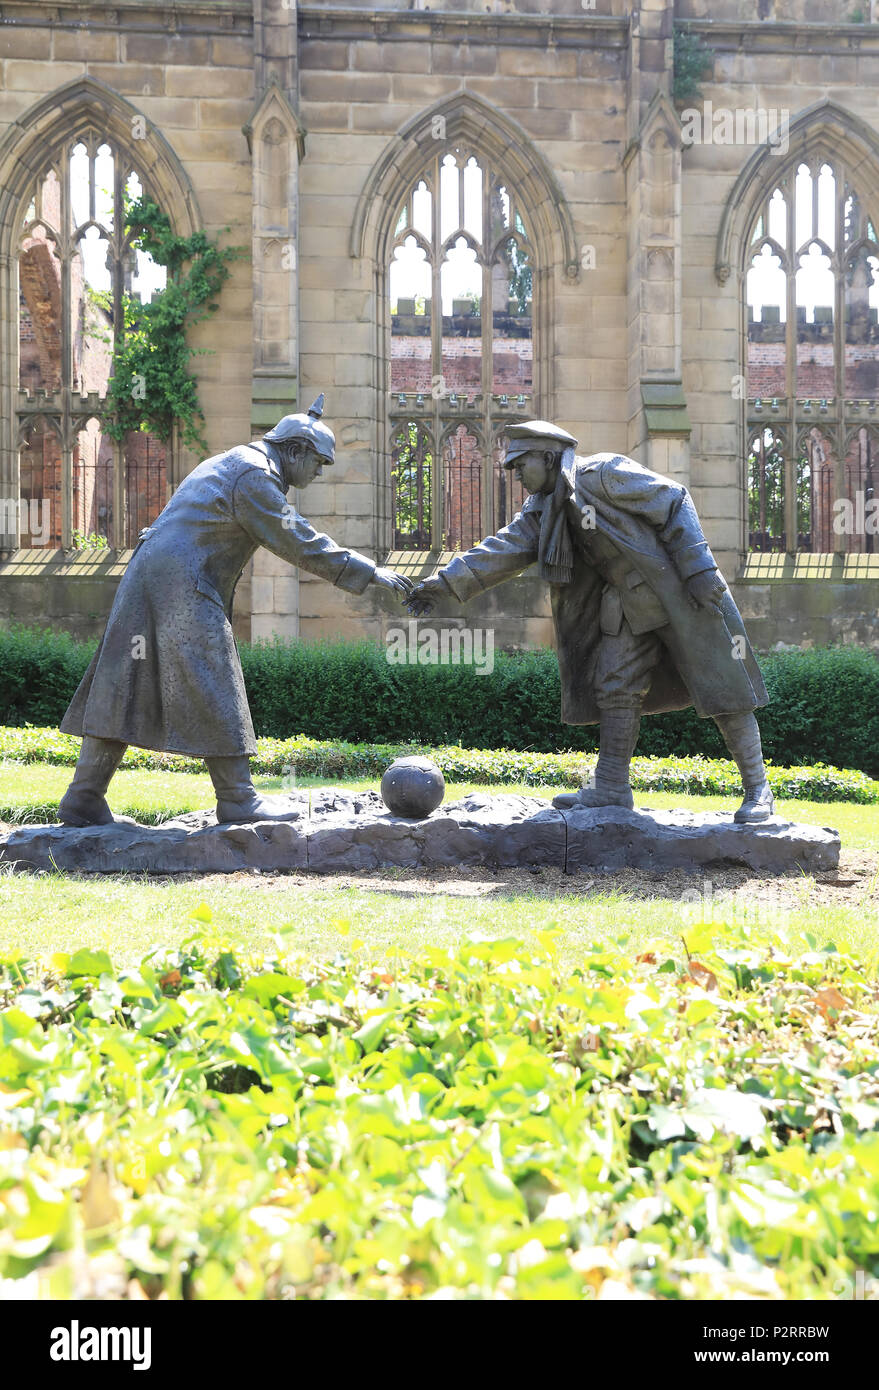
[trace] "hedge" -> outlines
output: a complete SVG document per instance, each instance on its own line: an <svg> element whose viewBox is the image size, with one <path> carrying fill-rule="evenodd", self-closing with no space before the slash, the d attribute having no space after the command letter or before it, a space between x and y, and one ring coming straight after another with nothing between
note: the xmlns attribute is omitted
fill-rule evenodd
<svg viewBox="0 0 879 1390"><path fill-rule="evenodd" d="M528 750L541 753L596 749L596 728L561 725L558 662L549 649L496 655L492 673L481 675L470 665L389 665L382 645L367 641L305 644L277 641L241 646L242 666L257 735L279 739L298 733L318 739L376 743L411 742L427 745ZM879 775L879 660L869 651L853 647L774 652L759 658L772 701L759 715L766 756L779 765L833 764ZM96 646L62 634L22 628L0 630L0 724L58 725ZM645 755L724 757L726 751L713 720L699 720L691 709L645 719L638 748Z"/></svg>
<svg viewBox="0 0 879 1390"><path fill-rule="evenodd" d="M394 758L417 752L430 754L449 781L576 788L594 758L582 752L547 754L504 749L482 750L451 746L432 748L410 743L376 744L318 741L299 736L288 740L260 739L251 766L256 775L331 778L336 779L379 778ZM637 791L671 791L696 795L737 795L741 779L733 762L696 757L634 758L631 781ZM786 768L769 765L768 776L776 796L788 799L879 803L879 782L860 772L820 765ZM80 740L51 729L0 729L0 758L9 761L74 766ZM128 748L122 764L123 768L203 772L203 760ZM0 819L17 818L0 797ZM52 820L55 807L46 807L46 817Z"/></svg>

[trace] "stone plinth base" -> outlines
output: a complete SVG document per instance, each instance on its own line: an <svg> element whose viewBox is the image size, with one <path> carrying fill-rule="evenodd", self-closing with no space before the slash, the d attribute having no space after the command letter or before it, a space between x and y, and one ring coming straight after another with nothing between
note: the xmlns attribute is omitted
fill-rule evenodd
<svg viewBox="0 0 879 1390"><path fill-rule="evenodd" d="M761 825L735 825L731 813L691 813L687 811L629 811L614 807L557 811L546 801L514 795L474 795L442 807L421 822L392 817L375 792L355 793L320 790L287 798L295 819L251 825L217 825L213 812L194 812L154 828L124 821L111 826L77 829L57 825L20 827L0 837L0 860L24 867L99 873L210 873L248 870L333 872L382 868L480 866L492 869L555 867L574 873L629 867L696 870L726 862L760 870L826 871L838 867L840 839L837 831L774 819Z"/></svg>

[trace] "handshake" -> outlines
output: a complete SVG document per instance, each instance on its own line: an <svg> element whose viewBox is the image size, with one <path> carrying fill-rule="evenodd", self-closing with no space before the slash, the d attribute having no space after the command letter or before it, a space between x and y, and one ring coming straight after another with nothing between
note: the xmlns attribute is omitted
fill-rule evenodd
<svg viewBox="0 0 879 1390"><path fill-rule="evenodd" d="M391 569L376 568L372 582L393 592L403 595L403 601L410 614L417 617L429 614L441 596L448 596L448 588L439 574L431 576L416 585L411 579Z"/></svg>

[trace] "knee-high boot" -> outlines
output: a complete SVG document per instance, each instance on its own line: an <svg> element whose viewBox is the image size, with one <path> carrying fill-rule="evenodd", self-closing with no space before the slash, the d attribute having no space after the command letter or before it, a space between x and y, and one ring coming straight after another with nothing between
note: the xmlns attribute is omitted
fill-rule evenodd
<svg viewBox="0 0 879 1390"><path fill-rule="evenodd" d="M766 777L759 727L752 711L716 716L715 721L741 774L745 799L733 818L737 823L759 823L767 820L775 814L774 799Z"/></svg>
<svg viewBox="0 0 879 1390"><path fill-rule="evenodd" d="M250 823L258 821L278 821L298 819L302 814L301 807L292 808L289 801L260 797L253 786L249 757L243 755L235 757L210 757L205 760L217 797L217 823Z"/></svg>
<svg viewBox="0 0 879 1390"><path fill-rule="evenodd" d="M110 824L114 823L114 818L105 797L108 786L121 761L127 746L124 742L85 735L82 739L81 748L73 779L61 801L58 810L59 820L64 824L76 827Z"/></svg>
<svg viewBox="0 0 879 1390"><path fill-rule="evenodd" d="M602 709L600 713L599 736L599 755L592 784L584 787L578 793L562 794L553 799L553 805L558 809L569 809L575 806L591 807L618 806L633 810L634 802L629 777L631 760L639 733L641 714L639 706Z"/></svg>

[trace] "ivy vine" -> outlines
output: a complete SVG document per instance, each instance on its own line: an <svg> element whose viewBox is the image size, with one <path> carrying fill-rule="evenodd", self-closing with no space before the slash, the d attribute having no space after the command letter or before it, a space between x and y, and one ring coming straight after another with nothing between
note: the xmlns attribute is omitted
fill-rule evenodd
<svg viewBox="0 0 879 1390"><path fill-rule="evenodd" d="M713 69L715 51L686 25L675 25L673 48L673 71L672 94L674 102L682 104L698 101L702 97L701 82Z"/></svg>
<svg viewBox="0 0 879 1390"><path fill-rule="evenodd" d="M205 418L199 402L196 379L189 370L190 358L212 351L187 346L186 329L218 311L217 297L230 274L229 263L246 255L245 247L222 248L202 231L187 237L175 236L168 217L153 203L141 197L126 204L126 229L131 232L131 248L144 251L167 270L167 284L146 303L127 292L123 294L123 323L117 337L103 420L104 432L120 442L129 431L148 431L163 441L170 438L175 421L180 423L184 445L205 454L210 449L202 434ZM108 314L112 311L111 297L97 296Z"/></svg>

